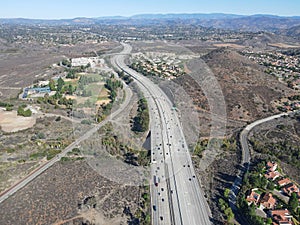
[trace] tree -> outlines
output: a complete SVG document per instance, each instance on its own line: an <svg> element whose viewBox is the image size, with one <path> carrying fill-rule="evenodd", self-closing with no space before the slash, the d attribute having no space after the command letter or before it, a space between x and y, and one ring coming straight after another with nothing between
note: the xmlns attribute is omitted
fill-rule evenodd
<svg viewBox="0 0 300 225"><path fill-rule="evenodd" d="M62 65L64 66L71 67L71 62L69 60L65 59L62 60Z"/></svg>
<svg viewBox="0 0 300 225"><path fill-rule="evenodd" d="M271 218L267 218L266 224L267 223L268 225L271 224L272 224L272 219Z"/></svg>
<svg viewBox="0 0 300 225"><path fill-rule="evenodd" d="M272 190L274 190L275 186L274 183L269 181L267 185L267 189Z"/></svg>
<svg viewBox="0 0 300 225"><path fill-rule="evenodd" d="M61 91L64 84L65 83L63 79L60 77L57 81L57 90L60 91Z"/></svg>
<svg viewBox="0 0 300 225"><path fill-rule="evenodd" d="M72 95L74 91L73 86L70 84L69 84L67 92L68 92L68 94Z"/></svg>
<svg viewBox="0 0 300 225"><path fill-rule="evenodd" d="M227 205L225 201L223 200L225 199L219 198L218 203L220 204L218 204L220 209L223 211L225 211Z"/></svg>
<svg viewBox="0 0 300 225"><path fill-rule="evenodd" d="M69 70L68 74L67 74L66 78L72 79L76 78L75 71L73 70Z"/></svg>
<svg viewBox="0 0 300 225"><path fill-rule="evenodd" d="M35 136L39 139L45 139L46 137L46 135L42 132L40 132Z"/></svg>
<svg viewBox="0 0 300 225"><path fill-rule="evenodd" d="M142 98L144 99L140 99L138 103L138 112L135 118L134 119L134 123L132 129L133 131L140 132L144 132L148 129L149 125L149 115L147 103L146 99Z"/></svg>
<svg viewBox="0 0 300 225"><path fill-rule="evenodd" d="M291 195L291 196L289 200L288 205L290 209L290 210L295 211L295 210L298 206L298 200L297 195L294 191Z"/></svg>
<svg viewBox="0 0 300 225"><path fill-rule="evenodd" d="M224 196L227 200L229 198L230 190L231 189L226 188L224 191Z"/></svg>
<svg viewBox="0 0 300 225"><path fill-rule="evenodd" d="M59 99L63 96L62 95L60 92L56 92L54 96L50 96L53 97L55 99ZM49 99L50 99L50 98L49 97Z"/></svg>
<svg viewBox="0 0 300 225"><path fill-rule="evenodd" d="M30 117L32 114L31 110L30 109L24 110L24 107L20 106L19 106L17 111L17 115L18 115L26 117Z"/></svg>
<svg viewBox="0 0 300 225"><path fill-rule="evenodd" d="M112 102L114 102L117 96L117 93L113 90L111 90L110 94L110 98Z"/></svg>
<svg viewBox="0 0 300 225"><path fill-rule="evenodd" d="M12 111L13 109L14 108L8 105L6 107L6 111Z"/></svg>
<svg viewBox="0 0 300 225"><path fill-rule="evenodd" d="M52 79L50 79L49 83L49 87L51 91L55 91L56 90L55 85L55 81Z"/></svg>
<svg viewBox="0 0 300 225"><path fill-rule="evenodd" d="M231 208L229 206L224 212L227 217L228 222L229 221L233 219L234 217L234 215Z"/></svg>

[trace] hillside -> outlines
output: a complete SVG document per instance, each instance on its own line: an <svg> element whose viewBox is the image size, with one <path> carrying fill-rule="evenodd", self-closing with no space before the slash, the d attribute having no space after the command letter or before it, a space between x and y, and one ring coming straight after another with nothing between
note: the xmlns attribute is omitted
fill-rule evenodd
<svg viewBox="0 0 300 225"><path fill-rule="evenodd" d="M286 95L290 95L292 91L282 84L275 78L264 73L259 65L256 64L232 50L222 48L222 49L213 50L202 58L207 65L211 70L217 79L223 92L227 108L228 126L232 130L247 122L256 120L268 116L278 111L273 104L274 101ZM209 107L206 100L203 92L200 88L196 86L194 81L188 76L184 76L177 79L176 82L180 84L188 91L189 95L193 96L194 102L198 107L199 111L205 110L209 111Z"/></svg>
<svg viewBox="0 0 300 225"><path fill-rule="evenodd" d="M288 29L285 29L278 32L280 34L281 34L292 37L296 39L300 40L300 25L296 26L294 26Z"/></svg>
<svg viewBox="0 0 300 225"><path fill-rule="evenodd" d="M92 18L86 18L84 17L69 19L46 20L40 19L12 18L7 19L3 18L0 18L0 24L22 24L27 25L31 24L42 25L59 25L98 24L108 24L139 25L168 23L172 24L176 23L195 24L203 26L224 29L248 31L277 31L281 29L288 29L294 26L300 25L300 17L296 16L292 17L288 17L272 15L250 15L252 16L217 13L206 14L198 13L193 14L145 14L135 15L128 17L116 16Z"/></svg>
<svg viewBox="0 0 300 225"><path fill-rule="evenodd" d="M247 39L243 40L237 41L237 44L245 46L250 46L254 48L261 49L270 49L272 45L276 45L277 44L282 43L288 46L298 46L299 44L294 38L293 36L284 34L282 35L272 33L262 32L261 32L254 35L253 35Z"/></svg>
<svg viewBox="0 0 300 225"><path fill-rule="evenodd" d="M275 31L279 29L287 29L291 27L296 25L300 25L300 19L297 17L283 17L268 15L254 15L250 16L242 17L238 18L222 19L203 21L201 25L211 27L225 29L237 30L250 31Z"/></svg>

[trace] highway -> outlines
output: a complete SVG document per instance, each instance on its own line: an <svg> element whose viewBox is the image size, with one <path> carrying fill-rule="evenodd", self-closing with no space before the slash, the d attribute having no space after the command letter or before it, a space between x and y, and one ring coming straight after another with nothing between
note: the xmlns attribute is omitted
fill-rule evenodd
<svg viewBox="0 0 300 225"><path fill-rule="evenodd" d="M0 204L12 195L25 186L52 166L57 162L61 160L62 157L66 156L66 154L74 148L78 146L81 142L89 138L90 137L104 125L123 111L129 103L132 96L132 92L124 82L123 88L124 87L125 88L126 96L125 100L124 101L120 106L120 107L104 120L85 133L85 134L76 140L64 149L61 153L57 155L46 163L40 166L29 174L29 175L24 178L7 190L0 194Z"/></svg>
<svg viewBox="0 0 300 225"><path fill-rule="evenodd" d="M210 219L211 213L206 200L201 189L193 167L190 154L188 148L177 113L168 97L165 94L157 85L144 76L129 68L124 61L131 51L131 46L122 42L124 48L122 53L117 55L112 58L112 64L117 66L126 73L133 77L139 86L148 102L150 117L151 143L151 176L150 183L152 211L152 224L159 224L207 225L211 223Z"/></svg>
<svg viewBox="0 0 300 225"><path fill-rule="evenodd" d="M279 118L283 116L287 116L290 114L288 113L283 113L275 115L262 119L258 120L248 125L244 128L240 134L240 141L242 153L241 167L233 185L232 185L229 197L230 208L231 207L233 211L237 211L236 204L236 198L240 189L242 182L244 174L248 171L250 163L251 157L249 149L248 140L248 136L250 131L256 126L266 122L269 121Z"/></svg>

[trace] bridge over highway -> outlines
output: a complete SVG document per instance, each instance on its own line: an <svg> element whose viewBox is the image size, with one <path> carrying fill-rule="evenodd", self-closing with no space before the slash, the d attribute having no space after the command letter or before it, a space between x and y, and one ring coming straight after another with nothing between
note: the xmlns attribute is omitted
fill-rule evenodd
<svg viewBox="0 0 300 225"><path fill-rule="evenodd" d="M206 200L201 189L193 167L192 161L184 135L181 124L171 102L164 92L159 87L146 77L129 68L124 61L131 51L131 45L122 43L124 50L119 54L112 58L112 63L134 78L139 86L148 102L150 115L151 143L151 192L152 218L153 224L207 225L211 223L210 219L211 213Z"/></svg>

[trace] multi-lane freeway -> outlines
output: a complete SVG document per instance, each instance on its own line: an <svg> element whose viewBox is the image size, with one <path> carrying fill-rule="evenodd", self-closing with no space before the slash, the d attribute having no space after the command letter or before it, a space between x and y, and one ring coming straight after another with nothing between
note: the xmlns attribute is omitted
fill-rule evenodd
<svg viewBox="0 0 300 225"><path fill-rule="evenodd" d="M56 162L60 161L62 157L66 156L66 154L74 148L78 146L81 142L87 139L93 135L97 130L110 120L115 117L124 110L129 103L131 98L132 94L131 90L125 85L124 84L126 94L126 98L125 100L116 111L113 112L109 117L92 128L68 146L59 154L55 157L46 163L40 166L23 179L4 192L0 194L0 203L1 203L16 192L28 184L33 180L40 175L46 170L53 166Z"/></svg>
<svg viewBox="0 0 300 225"><path fill-rule="evenodd" d="M147 78L126 66L124 60L131 51L131 46L123 43L124 49L122 53L114 56L112 62L128 74L135 78L148 101L150 111L151 147L151 192L152 218L153 224L169 224L204 225L211 224L210 219L211 214L208 205L201 189L193 167L191 159L179 119L177 114L170 100L161 89ZM70 145L63 151L51 160L39 167L26 177L5 192L0 195L0 203L28 184L59 160L80 143L88 138L107 122L107 119L94 127L79 138ZM131 96L131 92L126 86L126 97L125 102L121 104L120 108L111 114L110 119L119 114L128 104Z"/></svg>
<svg viewBox="0 0 300 225"><path fill-rule="evenodd" d="M151 142L151 190L152 220L153 224L163 224L206 225L211 224L210 218L211 214L206 200L201 189L192 164L191 158L178 116L171 102L164 92L154 83L144 76L129 68L124 61L131 51L131 46L122 42L124 49L122 53L117 55L112 58L113 64L118 66L122 70L134 78L144 94L144 96L148 101L150 116Z"/></svg>

